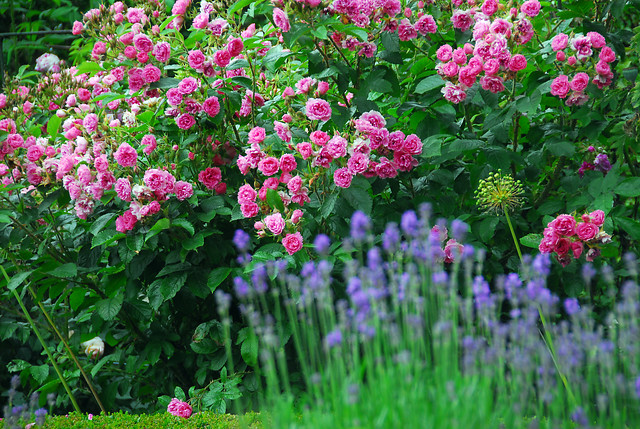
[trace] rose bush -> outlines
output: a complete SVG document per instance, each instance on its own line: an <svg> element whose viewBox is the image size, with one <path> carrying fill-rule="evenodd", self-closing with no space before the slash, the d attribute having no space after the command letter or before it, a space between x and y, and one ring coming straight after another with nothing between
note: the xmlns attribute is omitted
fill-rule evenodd
<svg viewBox="0 0 640 429"><path fill-rule="evenodd" d="M632 147L637 127L637 43L620 19L626 5L585 10L580 2L566 1L561 11L540 2L469 1L369 2L350 0L290 2L238 1L227 7L211 2L178 0L169 8L162 1L115 3L88 11L72 30L83 38L74 54L86 60L37 75L19 74L0 96L0 173L1 179L0 236L9 254L1 262L11 274L38 286L37 296L84 335L70 337L75 346L99 334L106 341L105 356L91 367L111 408L129 395L145 399L124 407L150 408L150 389L171 391L174 385L203 385L229 364L245 376L244 394L256 389L257 342L232 310L230 317L234 351L230 362L221 341L223 326L212 295L217 288L231 289L231 273L241 270L230 242L237 227L253 230L260 247L253 257L256 263L282 256L299 267L312 256L304 247L317 232L342 237L349 235L351 212L361 209L379 225L428 200L436 217L461 217L471 226L471 245L492 252L485 265L491 273L517 267L517 257L503 218L480 213L473 202L473 188L494 170L508 170L524 184L524 206L511 215L522 244L537 249L544 237L539 233L555 214L601 210L606 217L603 228L621 239L601 249L602 258L613 261L639 238L637 156ZM39 358L30 356L12 367L35 385L54 380L53 374L30 370ZM558 291L576 296L577 267L568 266L556 280ZM454 239L443 243L443 260L452 260L461 246ZM222 409L233 395L212 397L207 406ZM589 225L580 227L580 241L592 241ZM118 391L114 379L127 380L133 391ZM563 242L552 249L566 255L573 244ZM334 246L331 257L343 261L346 253ZM161 378L156 362L165 361Z"/></svg>

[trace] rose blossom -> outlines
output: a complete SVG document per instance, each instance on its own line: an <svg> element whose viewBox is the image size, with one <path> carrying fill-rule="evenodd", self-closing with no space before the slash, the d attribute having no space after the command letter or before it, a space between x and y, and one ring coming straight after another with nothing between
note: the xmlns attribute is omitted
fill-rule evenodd
<svg viewBox="0 0 640 429"><path fill-rule="evenodd" d="M603 225L605 216L604 212L601 210L595 210L588 215L592 223L599 227Z"/></svg>
<svg viewBox="0 0 640 429"><path fill-rule="evenodd" d="M204 111L205 111L209 116L214 117L220 112L220 105L217 97L213 96L211 96L205 100L202 106Z"/></svg>
<svg viewBox="0 0 640 429"><path fill-rule="evenodd" d="M258 169L266 176L270 176L276 174L279 168L279 164L278 160L274 157L265 157L259 161L258 165Z"/></svg>
<svg viewBox="0 0 640 429"><path fill-rule="evenodd" d="M167 410L170 413L175 416L186 418L189 418L192 414L192 407L188 403L181 401L174 397L169 404Z"/></svg>
<svg viewBox="0 0 640 429"><path fill-rule="evenodd" d="M273 20L276 26L283 32L288 32L291 28L289 20L287 15L284 11L279 8L274 8L273 13Z"/></svg>
<svg viewBox="0 0 640 429"><path fill-rule="evenodd" d="M292 154L283 154L280 159L280 168L284 173L288 173L296 169L297 165L295 158Z"/></svg>
<svg viewBox="0 0 640 429"><path fill-rule="evenodd" d="M221 181L221 170L217 167L209 167L204 170L200 171L198 177L199 181L209 189L213 190L217 184Z"/></svg>
<svg viewBox="0 0 640 429"><path fill-rule="evenodd" d="M117 195L121 200L126 201L131 201L131 184L127 178L119 178L115 184L115 190Z"/></svg>
<svg viewBox="0 0 640 429"><path fill-rule="evenodd" d="M551 94L557 96L564 99L567 95L570 89L568 78L568 76L564 75L560 75L554 79L551 85Z"/></svg>
<svg viewBox="0 0 640 429"><path fill-rule="evenodd" d="M250 184L246 184L241 186L238 191L238 195L237 199L239 204L245 204L255 202L257 194Z"/></svg>
<svg viewBox="0 0 640 429"><path fill-rule="evenodd" d="M534 17L538 15L540 11L541 7L541 6L538 0L526 0L521 6L520 10L526 15L530 17Z"/></svg>
<svg viewBox="0 0 640 429"><path fill-rule="evenodd" d="M562 214L548 224L548 226L554 229L557 234L564 236L570 237L575 235L576 222L574 217L566 214Z"/></svg>
<svg viewBox="0 0 640 429"><path fill-rule="evenodd" d="M176 118L176 123L179 128L186 130L191 128L195 123L195 118L191 115L188 113L184 113L182 114Z"/></svg>
<svg viewBox="0 0 640 429"><path fill-rule="evenodd" d="M249 137L248 143L251 144L257 143L257 144L261 143L265 140L266 136L266 131L264 128L260 127L255 127L250 130L248 134L248 139Z"/></svg>
<svg viewBox="0 0 640 429"><path fill-rule="evenodd" d="M583 91L587 86L589 82L589 75L583 72L579 72L581 73L577 73L571 81L569 85L572 90L577 91Z"/></svg>
<svg viewBox="0 0 640 429"><path fill-rule="evenodd" d="M285 225L285 221L280 213L275 213L265 217L264 223L269 230L272 234L277 235L281 234L284 229Z"/></svg>
<svg viewBox="0 0 640 429"><path fill-rule="evenodd" d="M584 241L588 241L592 239L596 236L599 231L599 227L592 223L581 222L577 224L576 228L576 232L579 239Z"/></svg>
<svg viewBox="0 0 640 429"><path fill-rule="evenodd" d="M191 184L185 181L177 181L174 186L174 193L176 194L176 198L181 201L185 200L193 195L193 189Z"/></svg>
<svg viewBox="0 0 640 429"><path fill-rule="evenodd" d="M302 236L299 231L294 234L287 234L282 241L282 243L289 255L292 255L301 249L303 245L303 240Z"/></svg>
<svg viewBox="0 0 640 429"><path fill-rule="evenodd" d="M600 51L599 55L599 59L600 59L608 63L615 61L616 57L615 53L610 47L606 46Z"/></svg>
<svg viewBox="0 0 640 429"><path fill-rule="evenodd" d="M243 215L245 218L249 218L253 217L257 215L259 211L259 207L256 203L250 202L251 203L241 204L241 211Z"/></svg>
<svg viewBox="0 0 640 429"><path fill-rule="evenodd" d="M553 51L557 51L565 49L568 45L568 40L569 40L567 35L563 33L559 33L561 34L556 35L552 40L551 46Z"/></svg>
<svg viewBox="0 0 640 429"><path fill-rule="evenodd" d="M527 66L527 61L525 57L521 54L516 54L510 59L509 64L509 69L512 71L516 72L525 69Z"/></svg>
<svg viewBox="0 0 640 429"><path fill-rule="evenodd" d="M125 233L130 230L132 230L138 220L136 216L132 214L131 209L129 209L116 219L116 230L119 232Z"/></svg>
<svg viewBox="0 0 640 429"><path fill-rule="evenodd" d="M123 167L132 167L136 165L137 161L137 153L135 149L125 142L120 145L117 150L114 154L114 157L119 165Z"/></svg>
<svg viewBox="0 0 640 429"><path fill-rule="evenodd" d="M310 98L306 104L306 113L307 117L311 120L315 120L326 121L330 119L332 111L330 106L328 102L322 99Z"/></svg>
<svg viewBox="0 0 640 429"><path fill-rule="evenodd" d="M336 186L343 188L348 188L350 187L353 175L347 167L338 169L334 173L334 182Z"/></svg>

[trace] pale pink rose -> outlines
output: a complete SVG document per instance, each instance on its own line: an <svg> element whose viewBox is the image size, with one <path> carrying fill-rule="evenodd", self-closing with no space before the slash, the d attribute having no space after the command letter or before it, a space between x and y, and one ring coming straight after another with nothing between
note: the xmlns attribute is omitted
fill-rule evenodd
<svg viewBox="0 0 640 429"><path fill-rule="evenodd" d="M288 32L291 28L289 20L287 15L284 11L279 8L274 8L273 13L273 19L275 24L283 33Z"/></svg>
<svg viewBox="0 0 640 429"><path fill-rule="evenodd" d="M306 113L307 117L311 120L315 120L326 121L330 119L332 111L330 106L328 102L322 99L310 98L306 104Z"/></svg>
<svg viewBox="0 0 640 429"><path fill-rule="evenodd" d="M83 120L83 125L86 131L90 134L94 133L97 129L98 123L98 116L93 113L89 113Z"/></svg>
<svg viewBox="0 0 640 429"><path fill-rule="evenodd" d="M599 227L592 223L581 222L577 224L576 228L576 232L579 239L584 241L588 241L592 239L597 235L599 231Z"/></svg>
<svg viewBox="0 0 640 429"><path fill-rule="evenodd" d="M353 175L346 166L345 168L341 168L336 170L333 177L335 185L342 188L349 188L351 184Z"/></svg>
<svg viewBox="0 0 640 429"><path fill-rule="evenodd" d="M446 82L445 87L442 88L441 91L445 98L447 100L456 104L457 104L465 100L467 95L464 89L459 86L460 85L455 85L450 82Z"/></svg>
<svg viewBox="0 0 640 429"><path fill-rule="evenodd" d="M176 198L181 201L191 197L193 194L193 189L191 184L185 181L177 181L174 186L174 193L176 194Z"/></svg>
<svg viewBox="0 0 640 429"><path fill-rule="evenodd" d="M493 93L497 93L505 90L502 77L496 76L483 76L480 80L481 87L486 90L488 90Z"/></svg>
<svg viewBox="0 0 640 429"><path fill-rule="evenodd" d="M285 225L285 221L280 213L275 213L265 217L264 223L269 230L272 234L277 235L281 234L284 229Z"/></svg>
<svg viewBox="0 0 640 429"><path fill-rule="evenodd" d="M303 214L302 210L298 209L296 209L292 214L291 218L291 222L295 225L299 223L299 222L303 216Z"/></svg>
<svg viewBox="0 0 640 429"><path fill-rule="evenodd" d="M292 134L288 125L284 123L278 121L274 121L274 129L279 138L283 140L284 142L288 143L290 142L292 138Z"/></svg>
<svg viewBox="0 0 640 429"><path fill-rule="evenodd" d="M289 255L292 255L298 251L303 247L303 240L302 236L298 231L294 234L287 234L282 241L282 243Z"/></svg>
<svg viewBox="0 0 640 429"><path fill-rule="evenodd" d="M174 397L169 404L167 410L170 413L175 416L186 418L189 418L192 414L192 407L188 403L181 401ZM182 0L177 0L176 5L181 1Z"/></svg>
<svg viewBox="0 0 640 429"><path fill-rule="evenodd" d="M209 22L209 14L207 13L199 13L194 19L192 23L193 27L197 29L203 29L207 27Z"/></svg>
<svg viewBox="0 0 640 429"><path fill-rule="evenodd" d="M198 177L199 181L209 189L213 190L217 184L221 181L221 177L222 177L220 168L216 167L209 167L204 170L200 171Z"/></svg>
<svg viewBox="0 0 640 429"><path fill-rule="evenodd" d="M137 162L137 153L135 149L125 142L120 145L115 153L114 152L114 157L119 165L123 167L134 167Z"/></svg>

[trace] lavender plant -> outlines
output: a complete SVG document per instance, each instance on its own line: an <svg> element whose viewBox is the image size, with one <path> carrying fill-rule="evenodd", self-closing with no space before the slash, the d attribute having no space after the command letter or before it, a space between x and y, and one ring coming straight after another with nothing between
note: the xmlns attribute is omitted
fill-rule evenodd
<svg viewBox="0 0 640 429"><path fill-rule="evenodd" d="M38 392L34 392L29 398L29 402L25 402L25 397L17 390L20 386L20 377L16 375L11 378L11 386L7 393L8 399L8 404L3 409L4 418L1 419L0 426L6 429L14 429L31 428L34 426L43 426L48 413L47 409L38 406L40 397ZM53 407L54 401L54 395L48 395L47 400L49 408Z"/></svg>
<svg viewBox="0 0 640 429"><path fill-rule="evenodd" d="M236 234L247 276L235 278L235 291L243 312L260 344L259 366L264 378L269 424L275 427L300 427L299 415L304 427L505 427L634 427L640 419L637 409L640 381L638 367L640 324L637 317L640 289L636 281L635 257L628 260L630 277L623 284L621 295L603 324L596 322L590 307L574 298L560 299L546 285L551 263L548 255L524 256L521 271L496 277L492 287L482 275L484 252L462 244L467 226L458 220L449 224L457 246L444 250L442 245L448 234L445 222L429 223L429 206L422 206L418 213L406 211L399 225L389 224L382 236L372 235L370 219L358 211L352 217L350 237L339 247L322 234L313 242L320 260L307 262L297 274L288 273L286 261L253 262L248 254L248 241L241 231ZM600 275L615 296L614 278L605 266ZM583 266L584 281L593 282L598 274L591 265ZM304 395L299 393L297 367L302 375ZM447 252L452 263L447 266Z"/></svg>

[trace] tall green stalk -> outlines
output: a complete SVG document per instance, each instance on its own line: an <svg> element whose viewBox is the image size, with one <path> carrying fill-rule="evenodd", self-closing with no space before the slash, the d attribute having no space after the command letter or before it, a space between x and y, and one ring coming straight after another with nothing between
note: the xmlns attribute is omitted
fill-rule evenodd
<svg viewBox="0 0 640 429"><path fill-rule="evenodd" d="M513 227L510 218L509 214L507 209L503 206L503 211L505 215L511 234L521 263L523 262L523 259L520 247Z"/></svg>
<svg viewBox="0 0 640 429"><path fill-rule="evenodd" d="M11 290L17 300L27 320L44 349L55 370L65 389L75 409L79 413L81 413L79 406L70 388L56 362L46 343L41 335L39 330L31 317L20 296L15 289ZM1 264L0 269L8 283L10 282L10 278Z"/></svg>

